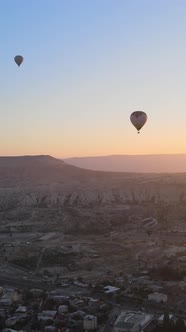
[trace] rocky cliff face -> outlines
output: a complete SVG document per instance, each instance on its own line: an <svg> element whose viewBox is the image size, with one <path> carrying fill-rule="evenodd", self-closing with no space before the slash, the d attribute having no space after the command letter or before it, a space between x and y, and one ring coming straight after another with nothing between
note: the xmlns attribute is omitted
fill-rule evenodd
<svg viewBox="0 0 186 332"><path fill-rule="evenodd" d="M148 174L104 172L85 170L74 166L68 165L62 161L49 156L26 156L24 157L0 157L0 207L7 201L18 201L18 205L35 206L33 205L44 206L60 206L64 205L77 206L89 206L109 204L121 204L147 202L155 202L160 199L169 200L184 200L186 187L186 174Z"/></svg>

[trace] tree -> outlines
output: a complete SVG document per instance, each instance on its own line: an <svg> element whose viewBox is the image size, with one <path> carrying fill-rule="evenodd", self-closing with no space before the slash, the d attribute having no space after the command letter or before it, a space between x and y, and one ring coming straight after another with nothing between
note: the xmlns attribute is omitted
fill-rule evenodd
<svg viewBox="0 0 186 332"><path fill-rule="evenodd" d="M33 318L33 320L31 322L31 328L34 330L40 330L40 323L38 319L37 318Z"/></svg>
<svg viewBox="0 0 186 332"><path fill-rule="evenodd" d="M53 298L49 298L49 300L48 298L44 304L44 310L55 310L56 306L56 302Z"/></svg>
<svg viewBox="0 0 186 332"><path fill-rule="evenodd" d="M177 331L182 332L186 331L185 327L184 320L183 320L180 318L178 318L177 322L176 320L175 329Z"/></svg>
<svg viewBox="0 0 186 332"><path fill-rule="evenodd" d="M165 311L167 312L164 312L164 319L163 320L164 324L163 324L165 328L169 328L170 322L169 316L169 312Z"/></svg>

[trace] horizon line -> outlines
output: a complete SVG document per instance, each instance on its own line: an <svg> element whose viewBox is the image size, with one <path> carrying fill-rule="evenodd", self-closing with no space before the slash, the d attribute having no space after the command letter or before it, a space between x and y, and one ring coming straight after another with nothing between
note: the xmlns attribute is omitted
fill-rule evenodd
<svg viewBox="0 0 186 332"><path fill-rule="evenodd" d="M7 155L0 155L1 158L22 157L50 157L62 160L69 159L88 158L93 158L112 157L124 157L122 156L129 157L137 157L156 156L182 156L186 155L186 151L185 153L155 153L137 154L120 154L94 155L90 156L92 155L85 156L87 155L81 156L63 157L54 156L51 154L27 154L19 155L21 154L15 155L17 154Z"/></svg>

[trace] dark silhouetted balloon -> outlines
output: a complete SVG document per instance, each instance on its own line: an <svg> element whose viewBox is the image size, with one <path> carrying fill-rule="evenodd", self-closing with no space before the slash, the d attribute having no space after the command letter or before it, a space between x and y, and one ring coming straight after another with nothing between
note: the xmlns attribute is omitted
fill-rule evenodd
<svg viewBox="0 0 186 332"><path fill-rule="evenodd" d="M21 55L16 55L14 58L15 63L19 66L21 65L24 59L23 58Z"/></svg>
<svg viewBox="0 0 186 332"><path fill-rule="evenodd" d="M147 120L147 116L145 112L140 111L136 111L131 114L130 119L135 128L137 129L138 133L139 133L142 127L143 127Z"/></svg>

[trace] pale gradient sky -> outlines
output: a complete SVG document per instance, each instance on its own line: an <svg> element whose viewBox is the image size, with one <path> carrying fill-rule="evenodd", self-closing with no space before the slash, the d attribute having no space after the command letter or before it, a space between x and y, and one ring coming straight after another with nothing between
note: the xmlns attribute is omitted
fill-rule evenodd
<svg viewBox="0 0 186 332"><path fill-rule="evenodd" d="M0 0L0 91L0 155L45 154L61 157L120 154L186 153L186 0L35 0ZM144 110L148 115L148 122L139 135L129 121L130 113L137 110ZM25 59L24 63L19 69L12 60L16 54L22 54Z"/></svg>

